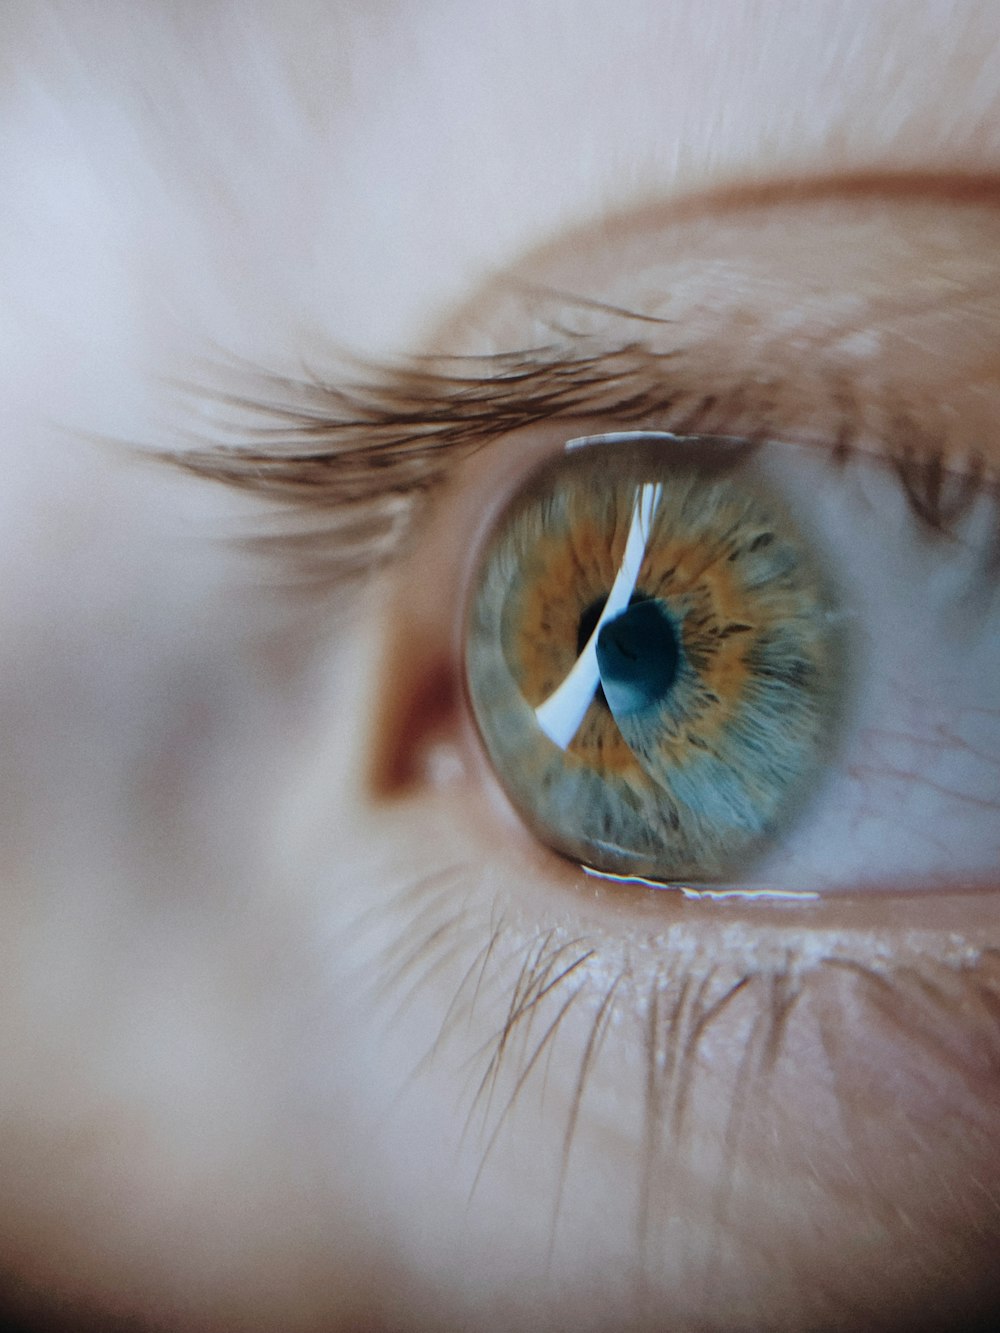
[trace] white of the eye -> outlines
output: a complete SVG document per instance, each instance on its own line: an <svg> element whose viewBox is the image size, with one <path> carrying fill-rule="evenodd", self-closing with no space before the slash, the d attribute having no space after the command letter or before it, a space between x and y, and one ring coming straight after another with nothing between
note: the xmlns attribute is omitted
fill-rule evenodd
<svg viewBox="0 0 1000 1333"><path fill-rule="evenodd" d="M592 633L566 678L550 697L534 710L541 731L561 749L566 749L576 734L597 690L600 678L596 652L597 639L603 624L626 608L632 595L649 540L652 524L662 496L662 483L645 483L639 488L634 499L629 530L621 563L604 607Z"/></svg>
<svg viewBox="0 0 1000 1333"><path fill-rule="evenodd" d="M877 458L859 459L846 473L833 470L823 450L784 442L760 446L753 470L767 488L782 496L823 566L836 581L837 607L833 614L846 671L834 741L797 817L768 856L754 864L755 879L783 887L808 884L825 892L883 886L932 891L995 877L1000 836L996 809L1000 794L1000 637L997 632L999 604L984 568L996 522L996 497L986 488L950 543L929 540L916 521L895 472Z"/></svg>

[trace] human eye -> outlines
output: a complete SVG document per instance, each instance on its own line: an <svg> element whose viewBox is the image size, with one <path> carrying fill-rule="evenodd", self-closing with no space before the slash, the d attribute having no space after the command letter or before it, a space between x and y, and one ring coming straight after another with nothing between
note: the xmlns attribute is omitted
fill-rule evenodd
<svg viewBox="0 0 1000 1333"><path fill-rule="evenodd" d="M358 1117L377 1117L385 1173L434 1220L425 1237L399 1234L388 1201L382 1219L412 1272L431 1272L455 1318L550 1325L573 1317L583 1328L706 1321L709 1327L867 1326L880 1308L905 1327L988 1292L995 1219L997 935L995 909L997 764L995 634L996 202L990 190L964 197L876 189L713 203L576 237L485 292L433 339L428 357L382 375L270 381L267 410L234 425L234 446L184 454L185 467L291 504L295 530L260 538L318 592L380 569L331 611L330 675L317 701L315 738L283 819L297 863L314 867L310 893L336 976L336 1001L365 1039L346 1056ZM463 697L463 606L500 500L573 439L625 432L743 441L838 579L838 606L865 607L852 623L855 712L810 803L747 878L730 865L723 887L759 891L762 876L814 901L678 894L588 876L548 852L497 804Z"/></svg>
<svg viewBox="0 0 1000 1333"><path fill-rule="evenodd" d="M949 545L929 544L912 494L910 523L864 524L872 513L891 515L902 490L890 451L832 471L828 452L770 442L630 433L574 439L498 515L474 582L466 634L466 681L474 715L499 780L541 840L598 873L704 893L695 886L735 880L714 893L801 893L908 882L911 888L989 876L997 854L991 730L997 647L982 602L997 502L979 471L951 474L937 454L924 461L939 495L952 489L961 502ZM781 501L781 485L795 500L795 518ZM881 750L890 752L883 772L872 759Z"/></svg>

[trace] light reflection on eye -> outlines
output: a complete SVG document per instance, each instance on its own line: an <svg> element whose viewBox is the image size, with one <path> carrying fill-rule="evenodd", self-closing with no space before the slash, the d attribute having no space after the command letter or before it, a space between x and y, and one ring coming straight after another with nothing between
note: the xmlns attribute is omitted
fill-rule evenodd
<svg viewBox="0 0 1000 1333"><path fill-rule="evenodd" d="M959 709L964 719L996 718L998 634L972 616L954 567L968 547L933 551L937 578L919 577L930 551L911 521L873 534L855 485L859 471L868 493L899 486L871 461L848 478L785 444L754 448L729 440L686 440L654 433L642 439L618 435L571 442L566 453L529 480L493 529L475 584L467 628L466 679L472 710L494 770L522 817L540 840L591 869L647 881L739 884L791 891L897 881L916 872L927 885L952 874L986 874L995 859L995 776L1000 737L987 738L986 749L935 746L943 708ZM924 797L923 829L893 829L893 782L880 794L858 778L860 759L876 728L902 718L907 688L923 701L923 721L907 718L905 734L927 770L911 774L911 790ZM930 858L920 836L930 817L941 854ZM918 653L892 620L916 621ZM897 575L876 605L872 596L892 568ZM791 509L778 496L799 491Z"/></svg>

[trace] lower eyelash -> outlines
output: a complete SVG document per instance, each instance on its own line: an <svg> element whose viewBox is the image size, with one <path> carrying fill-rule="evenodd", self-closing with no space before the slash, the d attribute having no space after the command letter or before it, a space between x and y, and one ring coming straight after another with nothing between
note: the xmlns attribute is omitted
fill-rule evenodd
<svg viewBox="0 0 1000 1333"><path fill-rule="evenodd" d="M657 1208L664 1180L689 1150L701 1103L707 1053L727 1026L739 1034L742 1053L729 1060L723 1155L711 1207L719 1228L726 1224L730 1188L744 1161L759 1150L756 1136L767 1122L770 1100L785 1093L792 1028L800 1020L825 1051L845 1132L862 1155L852 1168L865 1178L864 1143L870 1107L852 1089L850 1068L871 1024L919 1052L920 1059L961 1087L984 1109L993 1105L1000 1076L1000 949L866 961L848 937L808 951L787 942L751 966L743 949L728 948L725 925L716 930L711 958L690 931L657 948L655 961L610 942L551 928L525 936L495 909L485 931L478 895L483 887L473 865L454 864L395 891L390 909L397 933L371 966L372 997L393 1028L401 1012L419 999L440 998L438 1026L409 1069L400 1070L400 1087L427 1076L440 1061L465 1071L465 1089L456 1119L455 1139L473 1144L478 1155L470 1205L525 1100L542 1094L556 1064L562 1065L569 1091L559 1167L551 1200L550 1256L558 1246L565 1187L573 1172L576 1135L587 1114L589 1089L608 1053L628 1045L640 1055L632 1098L636 1141L633 1193L635 1240L647 1267L653 1264L662 1219ZM473 1034L486 1013L503 1016L484 1043ZM850 1023L837 1013L850 1006Z"/></svg>

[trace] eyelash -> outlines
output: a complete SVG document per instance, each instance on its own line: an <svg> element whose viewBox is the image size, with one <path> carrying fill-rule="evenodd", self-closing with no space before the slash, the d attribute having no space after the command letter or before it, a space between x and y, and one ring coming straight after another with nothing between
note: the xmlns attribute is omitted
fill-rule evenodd
<svg viewBox="0 0 1000 1333"><path fill-rule="evenodd" d="M1000 567L1000 483L978 452L955 467L946 429L915 421L906 404L887 392L886 401L864 405L834 376L826 386L828 423L822 436L794 434L775 416L785 385L743 379L699 393L689 389L697 372L680 364L680 352L654 352L636 341L606 351L575 340L534 351L405 362L401 367L360 366L342 383L249 371L246 391L195 390L197 401L222 410L204 447L159 453L159 457L190 473L279 503L278 529L248 537L247 547L291 567L300 585L325 590L356 582L405 551L420 503L436 490L455 465L509 433L553 421L601 423L694 434L794 441L825 448L833 466L843 468L859 457L879 457L894 470L914 518L929 537L954 541L968 512L985 493L995 501L994 531L984 558L988 577Z"/></svg>
<svg viewBox="0 0 1000 1333"><path fill-rule="evenodd" d="M782 1062L794 1044L796 1022L812 1022L836 1086L853 1052L843 1033L880 1026L896 1040L945 1065L951 1078L985 1107L995 1098L999 1057L996 1020L1000 999L1000 949L929 958L918 940L909 955L865 963L851 940L830 936L825 949L796 950L785 938L769 959L693 960L683 922L657 945L655 966L633 958L617 944L555 927L525 932L496 914L485 929L474 905L486 898L472 866L453 863L393 891L396 932L390 944L381 939L365 968L372 999L391 1029L423 993L440 996L443 976L456 976L450 1000L439 1009L437 1033L401 1081L419 1078L433 1062L457 1051L466 1080L463 1138L478 1155L468 1202L473 1203L496 1147L521 1102L543 1094L550 1060L557 1056L576 1072L561 1134L561 1158L551 1205L550 1252L555 1246L582 1105L602 1059L609 1031L623 1023L636 1031L613 1044L645 1050L635 1105L642 1108L641 1150L635 1162L635 1221L641 1261L650 1258L657 1226L651 1182L668 1161L670 1146L695 1130L702 1048L719 1020L742 1021L749 1035L727 1099L726 1162L714 1206L724 1219L727 1190L740 1162L763 1147L753 1140L781 1092ZM488 1040L470 1054L465 1044L481 1009L501 1018ZM848 1133L859 1133L858 1153L864 1148L854 1107L846 1100L839 1108ZM859 1158L853 1168L863 1174L876 1166Z"/></svg>

